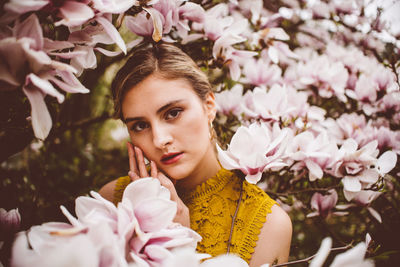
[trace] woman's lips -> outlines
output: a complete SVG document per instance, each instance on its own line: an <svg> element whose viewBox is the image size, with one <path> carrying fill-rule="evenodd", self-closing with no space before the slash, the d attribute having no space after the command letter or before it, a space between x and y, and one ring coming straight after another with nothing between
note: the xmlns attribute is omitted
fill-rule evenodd
<svg viewBox="0 0 400 267"><path fill-rule="evenodd" d="M172 164L180 160L183 155L183 152L180 152L176 153L169 153L162 156L161 161L162 163L167 164Z"/></svg>

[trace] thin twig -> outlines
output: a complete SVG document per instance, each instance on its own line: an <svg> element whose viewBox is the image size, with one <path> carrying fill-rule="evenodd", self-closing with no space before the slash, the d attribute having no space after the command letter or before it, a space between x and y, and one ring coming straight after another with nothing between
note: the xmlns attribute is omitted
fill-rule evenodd
<svg viewBox="0 0 400 267"><path fill-rule="evenodd" d="M292 261L280 264L270 266L273 267L278 267L290 265L302 263L307 262L313 259L318 254L315 254L311 256L304 259ZM349 244L345 246L333 248L330 249L331 253L333 251L337 251L346 250L352 247L352 243Z"/></svg>

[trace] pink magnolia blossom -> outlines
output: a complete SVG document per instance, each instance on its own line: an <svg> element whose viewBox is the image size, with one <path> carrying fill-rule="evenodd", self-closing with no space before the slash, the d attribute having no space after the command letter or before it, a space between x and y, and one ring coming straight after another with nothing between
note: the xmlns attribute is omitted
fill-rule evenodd
<svg viewBox="0 0 400 267"><path fill-rule="evenodd" d="M247 39L242 35L246 30L248 26L248 21L245 19L239 19L226 28L223 32L217 39L214 44L213 49L213 55L214 59L218 62L220 61L228 66L230 71L231 78L236 81L239 80L241 73L240 67L244 65L246 61L256 55L257 53L252 51L240 50L233 48L232 45L244 42Z"/></svg>
<svg viewBox="0 0 400 267"><path fill-rule="evenodd" d="M283 56L290 57L290 58L299 59L299 56L292 51L290 49L288 45L281 41L285 41L289 40L289 36L286 33L282 28L278 28L272 27L274 28L265 28L252 35L252 39L251 42L253 46L258 46L261 40L264 44L268 44L268 47L266 48L267 54L270 60L275 64L279 63L279 58Z"/></svg>
<svg viewBox="0 0 400 267"><path fill-rule="evenodd" d="M101 197L97 192L91 192L92 197L80 197L76 199L76 218L69 213L63 206L62 210L70 223L46 223L40 226L33 226L28 233L21 232L14 243L12 261L13 266L29 266L33 263L43 266L126 266L134 264L140 266L161 266L174 255L173 250L177 248L186 248L194 251L197 243L202 238L192 230L172 221L176 213L176 203L170 200L170 193L166 188L161 186L159 181L154 178L142 178L130 184L125 190L121 201L117 206Z"/></svg>
<svg viewBox="0 0 400 267"><path fill-rule="evenodd" d="M360 148L354 139L348 139L343 144L339 150L335 164L333 168L333 174L337 177L343 177L342 181L345 198L349 201L354 198L355 194L359 192L367 186L372 184L378 181L379 175L377 170L369 168L377 162L377 156L379 152L377 149L377 141L373 141Z"/></svg>
<svg viewBox="0 0 400 267"><path fill-rule="evenodd" d="M314 212L307 214L307 218L308 217L320 216L324 218L328 216L330 214L332 214L340 216L346 215L349 213L347 212L337 211L333 211L336 205L338 200L338 196L336 191L334 189L330 189L325 196L318 192L314 193L311 199L311 206L313 210L316 210ZM338 206L337 209L341 209L344 207Z"/></svg>
<svg viewBox="0 0 400 267"><path fill-rule="evenodd" d="M333 163L332 156L337 153L337 147L335 143L331 141L325 131L316 136L308 130L295 136L289 146L286 152L289 158L296 162L290 169L297 171L301 170L306 167L309 173L309 180L314 181L323 177L324 171L327 171Z"/></svg>
<svg viewBox="0 0 400 267"><path fill-rule="evenodd" d="M228 7L225 3L221 3L205 11L205 17L204 24L199 28L204 30L205 36L209 39L214 41L218 39L224 32L226 28L233 24L234 20L232 16L228 16Z"/></svg>
<svg viewBox="0 0 400 267"><path fill-rule="evenodd" d="M21 217L19 212L18 209L12 209L8 211L2 208L0 208L0 233L2 233L2 235L6 233L13 233L17 232L20 226L21 221Z"/></svg>
<svg viewBox="0 0 400 267"><path fill-rule="evenodd" d="M241 84L237 84L234 86L229 90L225 90L219 93L216 93L215 96L217 107L218 112L220 112L226 115L232 114L239 117L242 111L241 104L243 95L243 87Z"/></svg>
<svg viewBox="0 0 400 267"><path fill-rule="evenodd" d="M244 77L240 82L247 83L258 86L271 86L276 83L281 79L282 70L276 65L272 65L262 59L257 60L253 59L249 59L245 64L243 70Z"/></svg>
<svg viewBox="0 0 400 267"><path fill-rule="evenodd" d="M240 169L246 176L246 180L251 183L256 183L261 179L262 173L267 170L278 170L285 166L284 159L284 152L292 132L288 128L280 129L276 123L270 130L265 124L254 123L247 127L241 126L232 138L232 139L226 152L217 146L219 159L223 167L227 169Z"/></svg>
<svg viewBox="0 0 400 267"><path fill-rule="evenodd" d="M257 87L252 91L247 92L244 98L243 109L246 116L254 118L260 118L268 121L272 121L287 120L289 113L294 112L294 107L290 106L288 100L288 92L285 86L282 86L275 84L266 93L266 90L259 87Z"/></svg>
<svg viewBox="0 0 400 267"><path fill-rule="evenodd" d="M54 85L65 91L72 93L85 93L90 92L72 74L77 72L73 67L50 58L44 51L47 40L43 38L42 31L37 17L33 14L21 22L17 22L13 29L13 35L0 40L0 54L4 60L0 64L1 76L0 74L1 89L6 90L15 89L21 87L30 102L32 110L31 114L32 124L35 136L40 139L45 139L49 133L52 126L52 121L44 100L45 95L50 95L57 98L59 103L63 102L65 96L57 91Z"/></svg>
<svg viewBox="0 0 400 267"><path fill-rule="evenodd" d="M55 26L64 25L70 27L79 26L83 24L94 17L95 13L92 8L88 5L90 0L79 1L69 0L64 0L60 6L54 7L58 12L57 17L62 18L54 24Z"/></svg>

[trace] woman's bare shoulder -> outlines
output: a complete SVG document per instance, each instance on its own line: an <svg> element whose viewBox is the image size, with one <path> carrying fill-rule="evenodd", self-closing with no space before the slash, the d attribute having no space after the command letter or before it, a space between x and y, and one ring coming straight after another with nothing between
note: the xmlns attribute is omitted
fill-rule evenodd
<svg viewBox="0 0 400 267"><path fill-rule="evenodd" d="M292 235L292 225L291 220L287 213L278 205L274 205L271 209L271 213L268 213L266 220L261 230L254 253L250 262L250 266L259 266L266 263L272 263L276 260L280 263L287 262L289 254ZM265 253L265 251L269 251L269 253Z"/></svg>
<svg viewBox="0 0 400 267"><path fill-rule="evenodd" d="M99 193L103 198L107 199L107 200L112 202L114 197L114 193L116 184L118 179L114 179L116 180L111 181L106 184L101 188L100 187Z"/></svg>

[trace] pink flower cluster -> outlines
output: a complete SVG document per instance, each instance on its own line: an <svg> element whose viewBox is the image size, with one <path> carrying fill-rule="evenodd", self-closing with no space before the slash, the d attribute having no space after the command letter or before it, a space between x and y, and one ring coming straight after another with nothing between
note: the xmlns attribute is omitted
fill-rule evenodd
<svg viewBox="0 0 400 267"><path fill-rule="evenodd" d="M175 249L187 249L194 251L197 243L201 238L198 234L190 229L173 222L176 212L176 203L170 200L170 195L168 190L160 185L159 180L152 178L143 178L130 184L124 192L122 200L117 206L101 197L97 192L91 192L92 197L77 197L75 210L77 218L73 217L63 206L62 210L70 223L49 222L39 226L32 227L29 231L19 233L13 246L12 266L127 266L134 263L138 266L163 266L172 257Z"/></svg>

